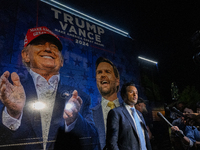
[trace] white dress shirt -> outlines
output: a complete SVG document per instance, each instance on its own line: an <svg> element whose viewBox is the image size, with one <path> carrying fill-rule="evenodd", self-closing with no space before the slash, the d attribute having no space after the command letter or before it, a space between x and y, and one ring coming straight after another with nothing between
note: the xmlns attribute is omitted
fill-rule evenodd
<svg viewBox="0 0 200 150"><path fill-rule="evenodd" d="M108 112L112 109L108 106L107 105L109 101L110 100L106 100L106 99L102 97L101 105L102 107L104 122L105 129L106 131L107 118ZM116 103L115 104L115 107L119 107L120 105L118 98L112 102Z"/></svg>

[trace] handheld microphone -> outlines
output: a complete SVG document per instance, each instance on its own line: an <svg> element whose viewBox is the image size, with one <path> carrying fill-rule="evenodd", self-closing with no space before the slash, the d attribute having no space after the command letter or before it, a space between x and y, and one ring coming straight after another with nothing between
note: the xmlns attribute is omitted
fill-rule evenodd
<svg viewBox="0 0 200 150"><path fill-rule="evenodd" d="M161 114L163 113L158 112L157 115L164 120L165 120L165 121L170 127L174 126Z"/></svg>
<svg viewBox="0 0 200 150"><path fill-rule="evenodd" d="M171 110L176 113L180 116L185 117L182 112L177 109L174 107L173 106Z"/></svg>
<svg viewBox="0 0 200 150"><path fill-rule="evenodd" d="M157 115L164 120L165 120L165 121L170 127L174 127L173 126L163 115L159 112L158 111ZM180 131L182 130L178 131L175 131L176 135L181 138L183 138L185 135Z"/></svg>

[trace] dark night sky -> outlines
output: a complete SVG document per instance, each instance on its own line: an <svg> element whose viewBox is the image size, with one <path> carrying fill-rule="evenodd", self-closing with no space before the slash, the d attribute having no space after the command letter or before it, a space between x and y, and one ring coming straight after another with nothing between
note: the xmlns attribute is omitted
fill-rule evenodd
<svg viewBox="0 0 200 150"><path fill-rule="evenodd" d="M158 61L159 75L162 87L170 96L170 88L171 82L176 82L180 92L188 85L193 86L193 84L200 93L200 67L193 62L192 58L195 53L195 51L190 40L191 36L198 30L200 30L200 1L186 0L179 1L175 0L171 1L165 0L153 1L147 1L141 0L137 2L133 2L133 0L121 0L117 1L109 0L104 1L100 0L59 0L67 5L84 13L128 32L137 44L140 45L139 54L152 59Z"/></svg>

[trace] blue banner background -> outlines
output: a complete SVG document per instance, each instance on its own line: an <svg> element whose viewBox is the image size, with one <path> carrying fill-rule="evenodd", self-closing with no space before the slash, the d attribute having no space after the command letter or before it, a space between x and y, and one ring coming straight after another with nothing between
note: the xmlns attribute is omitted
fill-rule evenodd
<svg viewBox="0 0 200 150"><path fill-rule="evenodd" d="M11 72L16 72L20 75L27 75L27 70L23 65L21 61L21 51L23 48L24 38L28 29L38 26L46 26L56 34L58 35L63 45L62 53L64 57L64 66L61 68L60 73L61 75L66 77L66 83L70 85L81 89L89 95L90 95L92 102L92 108L99 103L101 97L98 90L96 86L95 69L95 63L97 58L101 56L105 57L111 60L117 67L119 71L120 75L120 85L128 81L133 81L137 86L139 91L139 95L142 96L143 94L139 85L139 70L138 66L136 49L131 39L122 36L118 34L101 27L105 31L100 36L101 43L103 46L92 43L88 43L88 45L83 45L83 40L67 35L70 24L68 26L65 32L57 32L56 28L62 30L61 26L59 22L60 21L64 22L62 16L64 12L74 18L78 18L79 22L82 20L89 23L90 25L95 24L75 16L69 13L49 5L43 2L35 0L19 0L17 1L13 0L11 1L4 1L4 3L1 3L0 10L0 34L0 74L7 70ZM53 8L62 12L59 17L57 20L54 15L55 15L51 8ZM74 25L76 30L78 31L78 27ZM75 42L79 39L78 43ZM75 35L72 31L71 33ZM81 40L81 44L79 43Z"/></svg>

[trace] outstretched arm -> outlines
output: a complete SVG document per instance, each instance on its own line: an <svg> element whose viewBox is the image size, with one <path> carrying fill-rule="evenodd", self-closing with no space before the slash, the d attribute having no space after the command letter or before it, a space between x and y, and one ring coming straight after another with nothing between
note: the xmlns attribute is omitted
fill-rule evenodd
<svg viewBox="0 0 200 150"><path fill-rule="evenodd" d="M184 144L188 146L192 147L194 143L186 136L182 133L182 132L177 126L173 126L172 128L171 126L172 131L176 133L181 139Z"/></svg>

